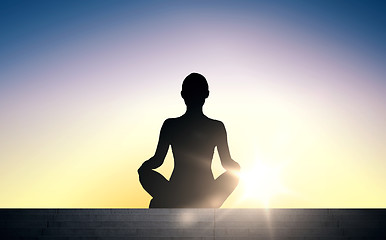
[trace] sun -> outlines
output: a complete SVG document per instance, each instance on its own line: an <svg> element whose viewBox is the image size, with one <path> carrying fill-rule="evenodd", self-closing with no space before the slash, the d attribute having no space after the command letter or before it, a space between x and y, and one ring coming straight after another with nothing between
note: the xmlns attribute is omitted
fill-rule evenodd
<svg viewBox="0 0 386 240"><path fill-rule="evenodd" d="M269 203L272 198L278 195L288 193L289 190L282 184L281 178L283 166L276 166L270 165L266 163L261 162L257 162L252 166L246 169L242 169L240 173L240 183L244 190L243 199L249 199L258 200L267 208L269 207Z"/></svg>

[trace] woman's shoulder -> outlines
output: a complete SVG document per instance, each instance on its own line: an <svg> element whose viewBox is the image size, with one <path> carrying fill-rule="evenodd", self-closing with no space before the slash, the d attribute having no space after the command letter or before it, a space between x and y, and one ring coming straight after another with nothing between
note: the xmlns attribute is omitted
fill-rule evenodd
<svg viewBox="0 0 386 240"><path fill-rule="evenodd" d="M210 118L207 119L214 125L220 127L224 126L223 122L219 120Z"/></svg>

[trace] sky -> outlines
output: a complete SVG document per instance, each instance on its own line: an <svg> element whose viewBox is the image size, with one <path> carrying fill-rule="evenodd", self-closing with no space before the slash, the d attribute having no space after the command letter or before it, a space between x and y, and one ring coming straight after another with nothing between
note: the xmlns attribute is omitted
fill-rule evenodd
<svg viewBox="0 0 386 240"><path fill-rule="evenodd" d="M385 79L386 45L386 5L381 1L88 1L5 1L0 4L0 207L65 208L147 208L150 197L139 185L137 168L154 154L160 129L165 118L181 116L186 109L180 95L182 81L190 72L199 72L208 79L210 93L203 112L209 117L223 121L226 127L231 155L242 167L241 182L222 207L229 208L259 207L282 208L386 208L385 174L386 162L386 83ZM170 149L165 162L158 170L168 178L174 166ZM224 172L216 153L212 167L215 177Z"/></svg>

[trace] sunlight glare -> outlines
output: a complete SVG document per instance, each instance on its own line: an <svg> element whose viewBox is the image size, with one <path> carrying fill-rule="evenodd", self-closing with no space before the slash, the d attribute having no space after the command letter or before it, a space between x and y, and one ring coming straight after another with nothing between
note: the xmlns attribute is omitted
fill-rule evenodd
<svg viewBox="0 0 386 240"><path fill-rule="evenodd" d="M240 176L240 180L242 185L244 189L244 199L254 199L260 201L267 209L269 206L270 199L271 199L275 196L289 192L288 189L282 184L281 180L281 176L282 166L274 166L260 162L251 167L241 171Z"/></svg>

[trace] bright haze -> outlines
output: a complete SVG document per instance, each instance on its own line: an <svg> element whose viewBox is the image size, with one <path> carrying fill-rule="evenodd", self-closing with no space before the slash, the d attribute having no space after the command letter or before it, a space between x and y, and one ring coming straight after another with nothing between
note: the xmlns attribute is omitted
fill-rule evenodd
<svg viewBox="0 0 386 240"><path fill-rule="evenodd" d="M1 1L0 7L0 207L147 207L150 197L139 185L137 168L154 154L160 128L165 118L181 116L186 109L180 94L182 81L191 71L203 74L209 82L210 94L203 111L209 117L223 121L226 127L231 155L242 167L240 185L222 207L278 207L282 208L333 207L386 207L386 158L386 95L385 68L386 54L385 7L382 2L330 1L261 2L255 1L142 1L136 4L125 1ZM170 149L165 162L159 171L169 177L174 166ZM212 168L216 177L223 171L216 153Z"/></svg>

